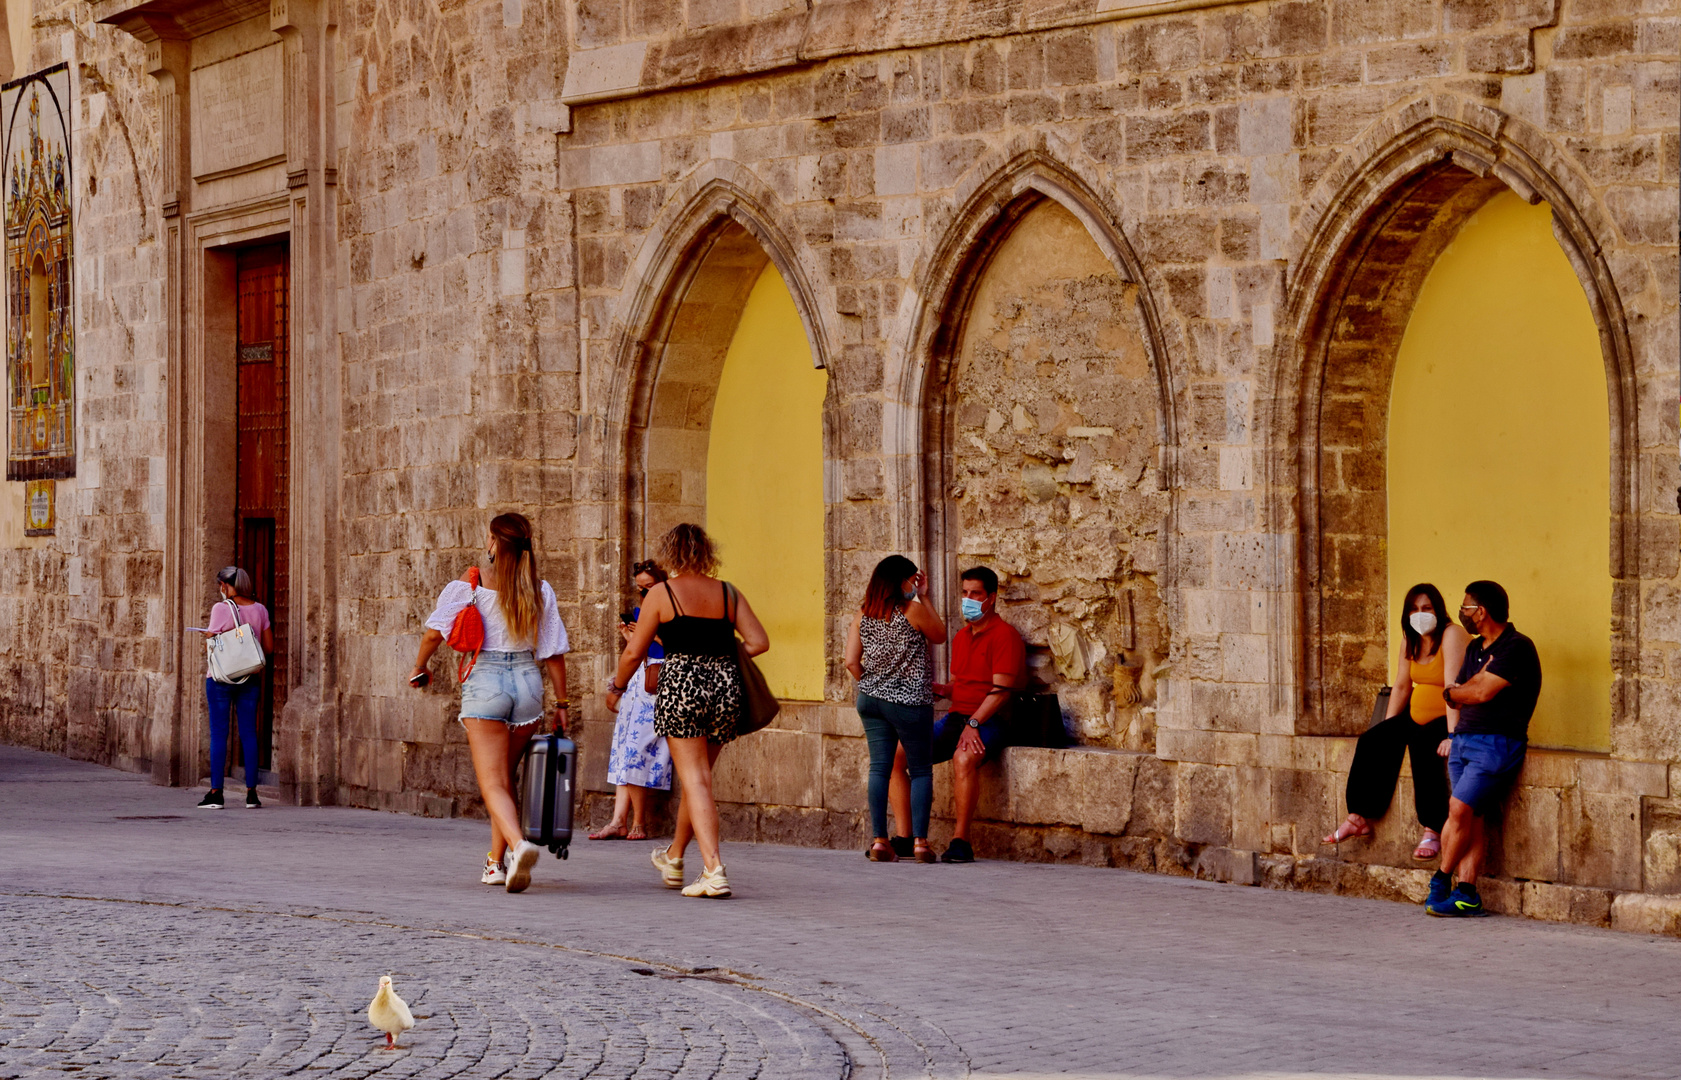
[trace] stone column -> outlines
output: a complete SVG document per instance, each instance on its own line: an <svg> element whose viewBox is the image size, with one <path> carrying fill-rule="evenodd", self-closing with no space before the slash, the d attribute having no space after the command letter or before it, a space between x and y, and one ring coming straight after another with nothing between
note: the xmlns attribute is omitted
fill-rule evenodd
<svg viewBox="0 0 1681 1080"><path fill-rule="evenodd" d="M333 146L329 59L336 30L336 9L325 0L270 0L270 26L283 40L287 171L291 208L291 395L290 574L295 632L288 643L292 684L275 736L291 745L282 762L281 785L302 804L329 804L335 801L338 781L339 695L336 654L341 410L340 395L341 361L336 330L334 208L337 172L328 156Z"/></svg>
<svg viewBox="0 0 1681 1080"><path fill-rule="evenodd" d="M197 781L200 733L186 672L199 670L186 653L198 647L198 638L183 634L182 612L198 609L203 586L187 568L203 562L191 555L206 542L199 486L185 482L192 462L200 459L199 448L188 443L201 441L187 421L193 407L187 396L203 384L188 374L187 262L183 223L190 206L190 42L174 20L148 17L124 28L145 42L147 70L158 82L160 90L161 137L159 203L165 286L168 396L167 493L163 595L166 599L164 614L164 700L155 704L148 741L154 783L189 785Z"/></svg>

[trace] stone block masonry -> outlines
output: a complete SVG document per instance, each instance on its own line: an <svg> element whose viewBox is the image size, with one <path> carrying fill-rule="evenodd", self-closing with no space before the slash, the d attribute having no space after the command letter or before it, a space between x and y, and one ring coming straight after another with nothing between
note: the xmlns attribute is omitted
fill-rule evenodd
<svg viewBox="0 0 1681 1080"><path fill-rule="evenodd" d="M848 847L861 842L865 752L839 657L844 623L875 560L902 551L930 569L947 606L958 562L988 561L1005 575L1003 609L1028 634L1035 676L1063 701L1076 749L1012 749L988 779L977 846L987 856L1114 865L1267 886L1417 899L1407 779L1374 843L1334 853L1317 845L1338 819L1351 744L1384 677L1386 414L1395 353L1420 282L1466 218L1499 190L1547 203L1598 327L1609 387L1614 678L1610 754L1538 750L1502 827L1489 902L1507 912L1675 933L1681 884L1681 602L1681 360L1677 206L1681 180L1681 4L1324 0L958 8L928 0L797 5L437 0L228 6L71 0L35 10L24 67L71 61L76 80L81 470L60 485L57 536L22 538L14 492L0 502L0 738L188 782L202 775L200 671L176 641L210 596L201 568L232 558L207 451L229 421L217 407L217 251L289 235L293 254L295 592L288 709L277 725L275 769L287 797L440 815L479 813L449 676L421 694L403 684L421 622L441 586L477 558L487 517L504 508L528 513L575 646L569 670L593 807L599 807L610 718L599 700L634 562L667 523L705 514L704 457L714 390L747 281L774 261L830 380L824 418L828 675L822 701L789 703L777 726L728 751L719 778L729 836ZM252 112L257 48L283 46L284 155L195 172L191 133ZM223 80L214 99L176 93L210 62Z"/></svg>

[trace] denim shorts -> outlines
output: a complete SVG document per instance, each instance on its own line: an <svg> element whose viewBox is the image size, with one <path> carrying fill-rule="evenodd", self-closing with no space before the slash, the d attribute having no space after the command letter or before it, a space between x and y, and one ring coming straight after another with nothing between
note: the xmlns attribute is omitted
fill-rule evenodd
<svg viewBox="0 0 1681 1080"><path fill-rule="evenodd" d="M1492 733L1452 734L1448 768L1453 797L1467 804L1479 816L1484 816L1498 807L1520 772L1527 748L1526 741Z"/></svg>
<svg viewBox="0 0 1681 1080"><path fill-rule="evenodd" d="M932 733L932 761L937 764L952 759L969 717L952 711L934 722ZM997 761L1005 745L1005 717L1008 713L1008 709L1001 709L990 718L980 723L977 732L986 749L983 762Z"/></svg>
<svg viewBox="0 0 1681 1080"><path fill-rule="evenodd" d="M544 696L543 676L530 651L505 652L485 650L480 652L473 668L461 689L461 720L476 719L498 720L514 727L522 727L542 720Z"/></svg>

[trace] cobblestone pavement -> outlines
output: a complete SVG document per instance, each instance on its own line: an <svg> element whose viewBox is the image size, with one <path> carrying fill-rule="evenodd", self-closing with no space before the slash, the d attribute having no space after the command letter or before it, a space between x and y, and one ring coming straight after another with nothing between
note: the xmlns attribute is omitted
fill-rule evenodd
<svg viewBox="0 0 1681 1080"><path fill-rule="evenodd" d="M1405 905L1223 886L1109 870L989 863L961 867L869 864L856 853L737 845L725 849L737 898L705 904L659 889L643 844L579 842L570 861L543 860L532 889L516 897L477 884L486 826L345 809L193 810L199 793L151 786L143 778L0 746L0 1077L668 1077L672 1078L1139 1077L1681 1077L1681 942L1511 919L1431 920ZM418 1023L394 1051L366 1023L362 1010L385 972L412 1004Z"/></svg>

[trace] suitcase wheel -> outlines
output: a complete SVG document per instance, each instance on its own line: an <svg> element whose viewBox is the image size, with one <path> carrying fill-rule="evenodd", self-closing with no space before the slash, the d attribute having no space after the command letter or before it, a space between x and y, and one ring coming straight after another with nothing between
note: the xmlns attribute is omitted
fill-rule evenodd
<svg viewBox="0 0 1681 1080"><path fill-rule="evenodd" d="M565 860L569 858L569 845L561 845L556 853L561 860Z"/></svg>

